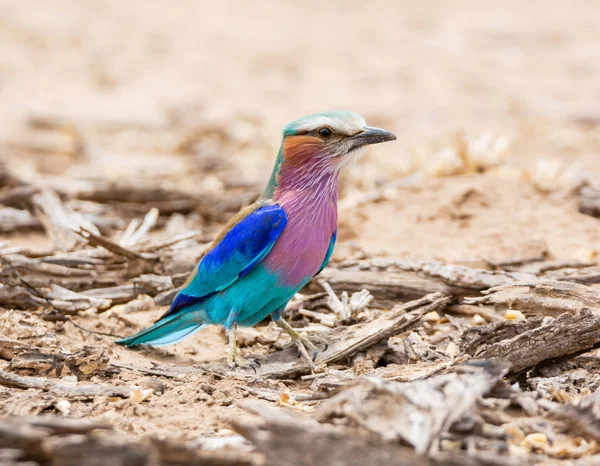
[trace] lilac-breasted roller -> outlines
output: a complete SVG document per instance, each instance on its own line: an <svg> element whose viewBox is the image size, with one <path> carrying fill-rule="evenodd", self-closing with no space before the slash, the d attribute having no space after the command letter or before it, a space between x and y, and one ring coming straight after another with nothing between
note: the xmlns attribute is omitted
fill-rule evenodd
<svg viewBox="0 0 600 466"><path fill-rule="evenodd" d="M228 364L232 367L253 365L238 354L236 342L236 326L253 326L270 315L290 336L311 367L317 350L314 344L297 333L281 316L289 300L328 264L336 242L338 181L340 171L364 146L396 139L393 133L366 125L365 120L355 112L339 111L306 116L291 123L284 129L282 143L268 185L257 201L237 214L223 229L202 257L168 310L154 325L135 335L116 342L130 347L142 344L158 346L177 342L199 330L207 324L223 324L227 330L229 342ZM309 357L307 347L312 353L313 358Z"/></svg>

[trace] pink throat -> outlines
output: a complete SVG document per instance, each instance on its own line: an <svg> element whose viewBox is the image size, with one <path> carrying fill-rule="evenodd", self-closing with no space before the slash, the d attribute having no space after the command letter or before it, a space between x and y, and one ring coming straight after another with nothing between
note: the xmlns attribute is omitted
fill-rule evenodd
<svg viewBox="0 0 600 466"><path fill-rule="evenodd" d="M288 183L280 183L273 200L285 210L288 221L284 231L267 257L265 263L270 270L278 274L281 281L287 285L293 287L301 286L309 279L318 272L325 258L333 234L337 226L337 212L338 172L334 172L323 174L317 179L313 180L309 179Z"/></svg>

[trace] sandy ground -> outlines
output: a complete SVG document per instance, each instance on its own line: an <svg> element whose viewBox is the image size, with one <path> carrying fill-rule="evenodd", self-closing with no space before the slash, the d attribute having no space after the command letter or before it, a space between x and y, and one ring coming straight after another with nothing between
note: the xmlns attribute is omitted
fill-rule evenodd
<svg viewBox="0 0 600 466"><path fill-rule="evenodd" d="M600 240L599 220L579 213L574 189L582 178L600 177L600 19L596 2L384 1L226 2L0 1L0 158L16 173L30 180L57 177L87 180L115 180L134 184L143 178L164 186L176 186L191 193L218 192L226 199L234 183L253 195L268 177L284 124L302 115L341 107L361 112L369 123L396 132L398 141L375 147L343 178L340 240L333 258L335 262L356 253L476 265L543 254L550 260L594 259ZM232 401L249 395L230 381L197 375L184 380L172 379L164 394L143 405L74 402L73 415L105 419L134 435L184 436L189 439L229 434L226 418L242 414ZM144 365L154 361L183 365L222 358L225 348L222 332L212 327L173 349L135 353L112 346L107 347L114 361ZM35 117L77 122L86 139L85 155L75 156L70 132L44 132L31 127ZM196 141L190 154L179 151L190 127L199 124L226 129L229 140ZM1 388L0 397L11 402L4 412L38 412L24 393ZM51 243L41 232L6 236L12 245L43 249ZM459 148L488 137L499 145L468 149L470 159L483 161L480 168L460 166ZM97 330L131 332L113 321L81 316L78 321ZM89 337L65 325L58 341L68 346L84 343ZM220 224L189 216L188 224L212 235ZM135 324L144 325L161 314L161 309L130 315ZM125 371L118 383L159 383ZM375 189L382 189L377 201L357 205L353 202ZM223 166L215 176L206 162L215 159ZM258 344L244 351L267 351Z"/></svg>
<svg viewBox="0 0 600 466"><path fill-rule="evenodd" d="M504 2L501 7L483 2L370 2L261 3L225 2L220 5L178 2L175 7L168 2L63 2L49 5L44 2L0 2L0 135L13 142L26 118L37 115L57 115L107 124L125 123L160 128L173 112L200 108L212 119L249 119L258 123L263 147L249 151L233 150L227 155L232 166L240 168L240 180L261 183L268 175L282 125L300 115L337 107L360 111L372 124L384 126L399 135L398 143L375 148L351 175L362 186L386 183L433 162L454 131L463 131L472 139L487 131L512 141L505 158L512 165L534 167L541 158L555 157L589 175L600 169L597 100L600 96L597 17L593 2L553 2L552 7L540 2ZM537 197L517 180L472 181L474 184L497 187L484 195L491 208L483 221L475 219L457 229L436 214L471 181L457 180L415 193L401 192L388 202L360 209L366 220L356 234L362 248L380 244L383 253L471 260L504 242L509 246L531 238L548 240L553 253L563 256L572 255L577 244L588 249L597 238L585 222L573 232L575 220L565 219L565 230L555 223L558 215L545 212L560 206L546 197ZM130 152L137 152L149 170L168 141L157 144L157 135L131 134L102 141L103 154L95 154L98 166L116 160L124 166ZM415 218L412 210L427 210L437 220L427 223L428 244L415 249ZM55 165L38 156L34 163L43 170L56 171ZM546 238L550 231L561 237L570 229L569 244L562 244L558 238ZM138 166L121 176L134 181ZM183 172L171 164L170 170L176 179ZM514 201L504 192L520 190ZM461 243L472 252L466 257ZM393 212L393 229L387 222Z"/></svg>

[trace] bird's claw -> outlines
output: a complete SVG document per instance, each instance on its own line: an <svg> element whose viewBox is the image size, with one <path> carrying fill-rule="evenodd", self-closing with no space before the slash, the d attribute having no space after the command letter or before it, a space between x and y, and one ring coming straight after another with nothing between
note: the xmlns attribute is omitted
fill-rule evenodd
<svg viewBox="0 0 600 466"><path fill-rule="evenodd" d="M324 352L328 349L329 345L329 343L327 339L321 336L317 335L313 335L312 337L312 341L316 342L317 345L322 346L322 348L318 348L316 349L320 352Z"/></svg>
<svg viewBox="0 0 600 466"><path fill-rule="evenodd" d="M308 337L301 335L282 318L279 316L274 318L275 323L280 327L291 337L292 341L296 346L300 354L306 361L312 373L314 373L315 365L314 367L314 362L318 356L319 350L315 345ZM324 342L324 339L317 337L320 342ZM325 341L325 349L328 347ZM312 353L309 356L309 351L307 349Z"/></svg>
<svg viewBox="0 0 600 466"><path fill-rule="evenodd" d="M313 362L316 360L319 353L321 351L308 337L299 335L297 338L292 338L292 340L296 346L299 352L299 355L303 357L309 365L311 372L315 373L314 372L315 367ZM325 340L325 350L327 347L327 343ZM319 343L323 343L320 340Z"/></svg>
<svg viewBox="0 0 600 466"><path fill-rule="evenodd" d="M261 367L260 362L256 359L246 359L238 354L233 355L228 357L228 366L232 371L238 368L247 369L252 369L256 375L257 368Z"/></svg>

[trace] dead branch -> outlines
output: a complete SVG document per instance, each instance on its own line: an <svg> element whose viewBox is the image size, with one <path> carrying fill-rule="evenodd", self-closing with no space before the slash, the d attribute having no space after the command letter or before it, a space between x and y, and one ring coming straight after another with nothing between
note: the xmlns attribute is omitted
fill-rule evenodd
<svg viewBox="0 0 600 466"><path fill-rule="evenodd" d="M209 451L183 442L161 439L148 439L140 441L126 438L114 432L112 427L103 423L84 419L32 416L8 417L0 420L0 449L10 449L16 452L15 458L38 463L66 466L102 466L108 464L147 466L165 466L169 465L188 466L254 466L258 464L257 455L243 451ZM96 435L97 431L104 431L104 435Z"/></svg>
<svg viewBox="0 0 600 466"><path fill-rule="evenodd" d="M595 284L600 283L600 266L589 266L591 267L576 268L570 267L549 271L544 274L544 278L555 280L568 281L583 284Z"/></svg>
<svg viewBox="0 0 600 466"><path fill-rule="evenodd" d="M461 366L461 373L436 376L422 381L416 381L405 384L394 382L383 382L374 379L359 381L340 390L338 394L323 403L315 413L316 419L322 422L331 422L341 416L351 420L351 425L362 428L379 435L383 440L396 442L402 440L413 446L417 452L423 454L427 452L434 454L439 451L439 441L455 422L471 410L480 397L489 392L508 370L504 363L487 363L479 365L474 364Z"/></svg>
<svg viewBox="0 0 600 466"><path fill-rule="evenodd" d="M199 235L201 233L200 230L193 230L177 235L169 239L162 241L145 245L141 249L145 252L156 252L174 245L178 243L192 239Z"/></svg>
<svg viewBox="0 0 600 466"><path fill-rule="evenodd" d="M99 422L80 419L55 418L32 416L24 416L20 417L11 417L0 419L0 449L7 448L21 450L22 454L19 457L25 456L30 459L39 460L47 459L46 453L43 446L44 439L48 438L49 435L79 434L83 434L91 432L95 430L106 430L111 429L107 425Z"/></svg>
<svg viewBox="0 0 600 466"><path fill-rule="evenodd" d="M590 438L596 441L600 441L600 400L599 393L596 392L578 401L563 405L549 404L545 406L549 408L552 416L564 422L569 426L569 430L586 438Z"/></svg>
<svg viewBox="0 0 600 466"><path fill-rule="evenodd" d="M521 321L500 321L477 327L472 327L466 330L461 336L460 346L463 353L473 356L477 352L479 348L485 345L489 345L513 338L525 332L538 328L542 323L545 317L540 316Z"/></svg>
<svg viewBox="0 0 600 466"><path fill-rule="evenodd" d="M27 374L31 375L38 374L48 375L52 373L58 377L69 374L73 374L79 379L90 376L91 374L104 372L110 359L105 355L105 351L97 347L91 347L87 346L80 350L72 353L65 352L46 347L42 348L29 345L13 348L14 353L9 366L12 371L22 374Z"/></svg>
<svg viewBox="0 0 600 466"><path fill-rule="evenodd" d="M17 307L36 308L46 304L45 300L33 294L25 287L5 285L0 283L0 305L7 307Z"/></svg>
<svg viewBox="0 0 600 466"><path fill-rule="evenodd" d="M32 206L31 199L33 195L39 192L39 189L33 186L25 184L18 184L17 186L4 188L0 193L0 205L2 205L19 209L29 208Z"/></svg>
<svg viewBox="0 0 600 466"><path fill-rule="evenodd" d="M513 266L505 268L505 270L523 272L532 274L538 276L544 275L550 278L554 272L564 269L582 269L595 266L597 262L589 261L584 261L576 259L569 259L565 260L549 260L537 261L513 267Z"/></svg>
<svg viewBox="0 0 600 466"><path fill-rule="evenodd" d="M173 282L171 277L149 274L144 274L133 279L131 283L114 287L109 287L90 289L85 291L85 295L92 298L109 300L114 304L119 304L131 301L141 294L153 296L173 288Z"/></svg>
<svg viewBox="0 0 600 466"><path fill-rule="evenodd" d="M203 372L202 370L197 368L184 366L185 367L177 367L161 366L156 364L151 368L147 368L124 364L113 363L108 366L120 369L124 369L142 373L143 374L160 376L169 378L173 378Z"/></svg>
<svg viewBox="0 0 600 466"><path fill-rule="evenodd" d="M34 210L47 233L54 243L56 248L61 251L68 251L74 248L82 240L74 233L81 228L91 231L95 234L99 234L98 229L90 221L86 219L80 214L75 213L66 207L55 192L48 190L45 190L33 195L32 199Z"/></svg>
<svg viewBox="0 0 600 466"><path fill-rule="evenodd" d="M492 331L487 333L490 343L484 344L485 338L477 341L478 348L473 353L474 358L485 359L497 358L510 364L511 371L516 372L536 365L545 360L575 353L592 347L600 341L600 310L583 310L576 314L565 313L554 319L530 319L527 323L515 322L501 323L503 334L510 337L497 341ZM467 334L480 331L476 329L467 331L466 341L471 340L465 347L472 352L475 345ZM537 324L540 326L528 328ZM510 334L516 334L511 339ZM497 326L499 324L487 324Z"/></svg>
<svg viewBox="0 0 600 466"><path fill-rule="evenodd" d="M141 224L134 219L129 225L123 234L118 244L123 247L132 246L139 242L156 224L159 216L159 209L153 208L145 215Z"/></svg>
<svg viewBox="0 0 600 466"><path fill-rule="evenodd" d="M312 419L293 416L280 409L257 402L244 402L241 407L260 417L258 422L245 422L237 420L233 422L234 429L254 444L265 457L269 466L304 466L368 464L374 466L395 465L402 466L420 466L434 464L427 459L422 457L409 449L385 443L373 436L354 430L322 425Z"/></svg>
<svg viewBox="0 0 600 466"><path fill-rule="evenodd" d="M28 211L17 209L10 207L0 208L0 233L11 233L22 230L39 230L42 226L39 220L32 216Z"/></svg>
<svg viewBox="0 0 600 466"><path fill-rule="evenodd" d="M74 433L81 434L91 432L95 430L108 430L112 428L109 425L99 421L82 419L69 418L30 416L25 416L12 419L22 424L27 424L32 426L51 430L54 434L65 434Z"/></svg>
<svg viewBox="0 0 600 466"><path fill-rule="evenodd" d="M434 261L410 261L390 259L374 259L367 261L355 261L343 263L334 268L326 268L309 286L309 290L314 292L319 291L317 281L326 281L337 291L345 290L351 292L367 288L380 303L386 304L403 300L417 298L429 293L439 292L460 297L477 294L481 290L522 280L535 278L530 274L490 271L446 264Z"/></svg>
<svg viewBox="0 0 600 466"><path fill-rule="evenodd" d="M9 265L1 269L2 275L7 276L14 272L30 272L37 273L53 277L89 277L91 273L89 270L82 269L44 262L36 259L31 259L25 256L17 254L10 254L2 257L2 261Z"/></svg>
<svg viewBox="0 0 600 466"><path fill-rule="evenodd" d="M521 281L505 286L494 287L484 292L486 296L477 298L468 298L464 301L470 304L491 304L521 311L536 315L556 316L566 312L575 313L590 307L600 308L600 292L594 288L580 284L563 281L541 279L533 281Z"/></svg>
<svg viewBox="0 0 600 466"><path fill-rule="evenodd" d="M133 260L141 260L154 262L158 260L158 256L148 255L144 255L132 250L126 248L98 234L89 231L84 228L82 228L76 231L92 246L101 246L114 254L120 256Z"/></svg>
<svg viewBox="0 0 600 466"><path fill-rule="evenodd" d="M112 303L109 299L98 298L84 294L74 292L62 287L53 284L45 297L50 300L54 307L58 308L61 312L65 312L70 314L74 314L80 311L84 311L94 309L99 311L108 309Z"/></svg>
<svg viewBox="0 0 600 466"><path fill-rule="evenodd" d="M41 377L22 376L12 373L0 370L0 385L8 387L26 389L39 389L61 397L92 397L99 396L120 397L125 398L129 397L130 390L126 388L105 384L91 384L72 382L61 380L57 381Z"/></svg>
<svg viewBox="0 0 600 466"><path fill-rule="evenodd" d="M245 402L240 406L259 417L255 422L237 420L233 421L233 428L255 445L260 452L264 454L268 465L295 466L347 465L400 466L433 466L437 465L458 466L471 466L488 464L505 465L530 464L528 458L520 458L520 462L505 457L473 454L468 456L464 454L451 452L441 452L433 457L421 456L413 450L385 440L378 435L360 429L320 424L314 420L306 417L294 416L281 409L269 406L261 402Z"/></svg>

